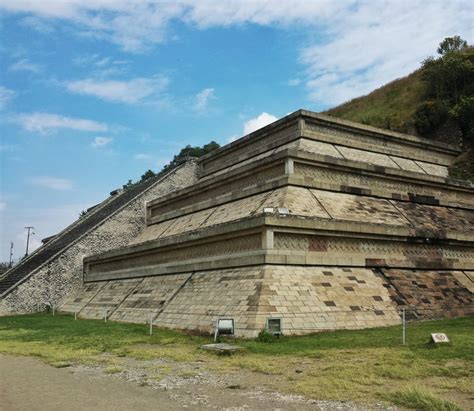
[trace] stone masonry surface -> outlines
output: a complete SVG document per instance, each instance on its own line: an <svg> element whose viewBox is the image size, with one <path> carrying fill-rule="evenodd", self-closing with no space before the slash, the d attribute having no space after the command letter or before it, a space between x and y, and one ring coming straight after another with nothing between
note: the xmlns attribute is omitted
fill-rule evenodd
<svg viewBox="0 0 474 411"><path fill-rule="evenodd" d="M147 224L134 231L123 244L117 244L108 251L85 259L84 286L68 297L62 309L87 318L102 318L107 314L112 320L144 323L152 320L155 325L211 333L218 317L234 318L237 336L252 337L264 328L269 317L281 319L283 334L302 334L325 330L386 326L400 323L401 310L406 309L411 319L472 315L474 256L474 189L471 185L447 179L447 168L459 152L459 148L356 124L305 111L299 111L199 159L199 178L190 186L168 193L150 202L147 211Z"/></svg>
<svg viewBox="0 0 474 411"><path fill-rule="evenodd" d="M0 315L5 315L11 313L29 312L37 310L38 306L50 303L58 306L62 304L67 296L82 284L82 257L127 245L145 226L145 202L169 193L193 183L196 178L196 162L188 162L170 174L162 181L139 195L116 213L107 217L100 225L94 228L78 241L68 247L58 256L47 263L26 281L21 284L0 301Z"/></svg>
<svg viewBox="0 0 474 411"><path fill-rule="evenodd" d="M168 275L137 280L117 280L104 283L94 283L93 290L95 295L90 303L80 311L82 301L71 300L68 304L68 310L74 310L86 318L103 318L106 312L114 320L140 323L152 320L156 326L212 332L217 318L234 317L237 335L245 337L254 337L265 325L267 318L282 318L283 334L302 334L315 331L374 327L399 324L401 308L406 308L410 316L418 318L451 317L474 313L472 294L463 283L467 277L462 271L382 270L361 268L321 267L286 266L259 266Z"/></svg>

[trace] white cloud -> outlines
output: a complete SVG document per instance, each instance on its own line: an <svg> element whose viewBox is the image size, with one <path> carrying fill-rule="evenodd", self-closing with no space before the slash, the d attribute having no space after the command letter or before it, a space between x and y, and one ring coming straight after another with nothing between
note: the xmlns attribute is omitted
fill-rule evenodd
<svg viewBox="0 0 474 411"><path fill-rule="evenodd" d="M87 119L74 118L48 113L35 112L33 113L21 114L12 119L26 130L32 132L38 132L44 134L52 132L58 129L69 129L79 131L100 132L107 131L108 127L106 124Z"/></svg>
<svg viewBox="0 0 474 411"><path fill-rule="evenodd" d="M32 184L50 189L59 191L63 191L72 189L72 183L70 180L59 178L47 176L39 176L31 179Z"/></svg>
<svg viewBox="0 0 474 411"><path fill-rule="evenodd" d="M301 79L297 78L293 79L291 79L288 81L288 85L291 86L297 86L302 83Z"/></svg>
<svg viewBox="0 0 474 411"><path fill-rule="evenodd" d="M30 13L44 20L65 20L82 35L92 38L105 39L119 45L126 51L135 52L144 51L154 44L160 43L166 38L166 29L170 20L181 16L186 7L185 3L161 2L101 0L87 1L79 0L57 1L21 1L13 2L9 0L0 0L0 8L15 13Z"/></svg>
<svg viewBox="0 0 474 411"><path fill-rule="evenodd" d="M113 76L122 75L127 71L127 65L131 62L127 60L117 60L110 57L105 56L105 57L98 54L83 54L77 56L72 60L75 65L91 69L91 75L95 78L109 78Z"/></svg>
<svg viewBox="0 0 474 411"><path fill-rule="evenodd" d="M15 95L14 91L3 86L0 86L0 110L3 110L8 104Z"/></svg>
<svg viewBox="0 0 474 411"><path fill-rule="evenodd" d="M20 20L20 24L26 27L28 27L37 31L41 33L49 33L53 31L53 26L47 21L43 19L33 16L29 16L25 17Z"/></svg>
<svg viewBox="0 0 474 411"><path fill-rule="evenodd" d="M139 153L135 155L134 154L134 159L139 160L149 160L151 159L151 155L150 155L143 153Z"/></svg>
<svg viewBox="0 0 474 411"><path fill-rule="evenodd" d="M81 0L55 1L20 1L0 0L0 8L13 13L29 13L35 16L36 20L32 26L44 27L39 25L39 20L66 20L82 35L92 38L104 39L116 44L126 51L133 52L142 52L157 44L161 43L167 39L167 29L170 21L176 19L201 28L237 25L248 23L263 25L287 25L297 22L312 23L316 20L324 20L344 8L347 3L330 1L309 2L304 0L289 2L274 0L263 2L246 2L236 1L218 2L211 0L185 0L178 2L139 1L131 2L125 1L103 0L85 1Z"/></svg>
<svg viewBox="0 0 474 411"><path fill-rule="evenodd" d="M69 82L65 85L69 91L77 94L93 96L106 101L133 104L140 102L148 98L155 97L166 88L169 80L165 77L158 75L150 78L137 78L126 81L108 80L100 80L92 78Z"/></svg>
<svg viewBox="0 0 474 411"><path fill-rule="evenodd" d="M216 98L214 92L215 92L214 88L205 88L196 95L195 100L195 109L198 111L202 111L206 109L208 104L209 103L211 99L215 99Z"/></svg>
<svg viewBox="0 0 474 411"><path fill-rule="evenodd" d="M1 211L5 210L7 206L6 202L2 201L0 201L0 211Z"/></svg>
<svg viewBox="0 0 474 411"><path fill-rule="evenodd" d="M9 70L14 71L29 71L34 73L38 73L41 71L41 67L39 65L32 63L27 59L24 58L19 60L13 64L9 66Z"/></svg>
<svg viewBox="0 0 474 411"><path fill-rule="evenodd" d="M431 1L395 2L372 2L360 1L354 8L348 9L332 19L333 27L328 41L308 46L300 51L300 62L306 66L306 85L311 97L315 102L328 106L334 105L367 93L394 79L405 75L418 68L421 62L431 50L434 54L438 43L445 37L458 34L472 41L472 20L472 3L460 1L452 2ZM423 22L429 21L429 30L420 19L421 15Z"/></svg>
<svg viewBox="0 0 474 411"><path fill-rule="evenodd" d="M99 136L97 137L95 137L94 141L91 143L92 147L96 148L100 148L105 146L112 142L113 140L112 138Z"/></svg>
<svg viewBox="0 0 474 411"><path fill-rule="evenodd" d="M305 74L300 80L306 85L310 97L321 106L329 106L368 92L395 78L405 75L419 66L420 61L445 37L457 34L473 42L472 27L473 3L468 0L447 1L443 0L381 1L357 0L283 1L279 0L257 1L247 1L183 0L179 2L137 1L132 3L118 0L97 0L93 1L71 0L65 2L0 0L0 7L9 12L27 14L46 21L64 20L69 22L73 30L92 38L106 40L119 45L124 50L134 52L144 51L167 39L167 26L173 19L201 29L237 26L252 24L290 30L295 26L308 31L297 52ZM123 97L115 97L113 101L123 101Z"/></svg>
<svg viewBox="0 0 474 411"><path fill-rule="evenodd" d="M261 128L277 120L278 118L273 115L269 114L265 112L263 112L258 116L256 117L251 119L244 123L244 129L243 131L244 135L248 134Z"/></svg>

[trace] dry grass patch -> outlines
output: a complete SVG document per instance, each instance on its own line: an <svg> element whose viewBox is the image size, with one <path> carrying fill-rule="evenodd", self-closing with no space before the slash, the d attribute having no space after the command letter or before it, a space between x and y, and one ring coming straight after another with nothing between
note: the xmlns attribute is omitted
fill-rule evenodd
<svg viewBox="0 0 474 411"><path fill-rule="evenodd" d="M312 398L332 400L352 400L366 405L383 400L395 403L401 398L407 403L444 407L439 409L452 410L449 400L457 402L465 408L474 407L472 403L474 370L474 318L470 318L409 324L407 332L408 344L404 346L400 343L400 327L392 327L367 330L331 332L299 337L285 337L267 342L252 340L231 340L243 348L231 356L222 356L200 349L201 344L210 343L211 337L198 337L163 329L155 329L153 336L148 336L148 326L85 320L74 321L70 316L32 315L0 318L0 353L35 356L50 364L79 363L98 365L110 370L126 369L129 358L135 361L163 359L170 364L149 371L152 379L160 380L170 374L183 372L191 378L196 372L184 371L180 364L199 364L200 369L221 373L237 373L245 371L254 383L268 386L281 392L301 394ZM428 343L431 332L446 332L452 341L450 345L436 347ZM419 387L416 392L406 390L407 385Z"/></svg>

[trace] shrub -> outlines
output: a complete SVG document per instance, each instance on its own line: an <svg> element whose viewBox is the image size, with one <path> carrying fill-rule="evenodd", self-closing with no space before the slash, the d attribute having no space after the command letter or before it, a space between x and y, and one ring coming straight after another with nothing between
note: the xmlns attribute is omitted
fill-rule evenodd
<svg viewBox="0 0 474 411"><path fill-rule="evenodd" d="M474 97L471 96L467 97L463 97L458 104L454 106L450 112L452 116L456 119L463 135L464 139L469 139L474 142Z"/></svg>
<svg viewBox="0 0 474 411"><path fill-rule="evenodd" d="M445 121L448 115L448 111L444 104L439 102L431 101L426 101L418 106L415 115L415 126L417 130L420 134L427 134L433 130Z"/></svg>
<svg viewBox="0 0 474 411"><path fill-rule="evenodd" d="M259 334L258 333L257 339L259 342L270 343L274 341L275 341L276 337L275 336L264 329L262 329Z"/></svg>

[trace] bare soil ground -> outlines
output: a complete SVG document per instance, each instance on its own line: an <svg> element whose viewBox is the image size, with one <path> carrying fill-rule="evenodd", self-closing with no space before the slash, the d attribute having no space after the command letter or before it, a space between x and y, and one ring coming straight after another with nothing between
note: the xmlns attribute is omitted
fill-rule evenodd
<svg viewBox="0 0 474 411"><path fill-rule="evenodd" d="M175 364L165 363L161 360L152 361L128 360L126 366L118 371L98 366L75 365L62 368L56 368L32 358L0 355L0 409L5 411L28 410L144 410L152 409L172 411L185 409L200 410L222 410L235 411L266 410L362 410L351 403L309 400L301 396L286 395L269 390L266 386L265 376L254 373L241 373L237 379L234 375L228 377L199 370L199 364L187 363L176 368ZM166 370L167 374L165 378L153 380L157 370ZM391 409L376 404L371 408L365 407L362 409Z"/></svg>

